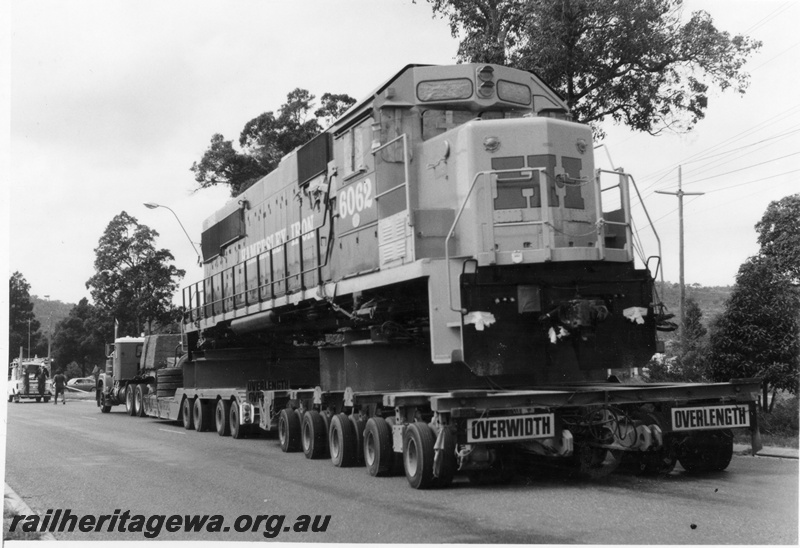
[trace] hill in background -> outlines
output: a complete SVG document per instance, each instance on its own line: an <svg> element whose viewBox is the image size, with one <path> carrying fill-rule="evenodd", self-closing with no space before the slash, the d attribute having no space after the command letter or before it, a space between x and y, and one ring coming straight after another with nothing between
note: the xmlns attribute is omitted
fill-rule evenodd
<svg viewBox="0 0 800 548"><path fill-rule="evenodd" d="M726 302L733 290L733 286L713 286L707 287L696 284L687 284L685 290L686 299L693 298L702 312L702 324L707 327L713 319L724 311ZM680 287L678 283L665 282L662 289L662 283L657 283L656 288L659 296L670 312L675 314L676 322L680 315Z"/></svg>
<svg viewBox="0 0 800 548"><path fill-rule="evenodd" d="M33 312L36 318L41 324L40 330L43 334L49 331L54 331L57 324L61 321L68 317L75 304L71 303L65 303L58 300L49 300L41 298L35 295L31 295L30 300L33 304Z"/></svg>

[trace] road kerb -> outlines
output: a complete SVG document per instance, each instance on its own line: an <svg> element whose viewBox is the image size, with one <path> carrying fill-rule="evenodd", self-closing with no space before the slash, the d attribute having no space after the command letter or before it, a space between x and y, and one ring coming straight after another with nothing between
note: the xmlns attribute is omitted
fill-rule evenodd
<svg viewBox="0 0 800 548"><path fill-rule="evenodd" d="M796 459L800 458L800 451L796 448L774 447L764 447L756 453L756 456L765 457L785 458ZM752 454L750 445L744 444L734 444L734 453L740 455L751 456Z"/></svg>

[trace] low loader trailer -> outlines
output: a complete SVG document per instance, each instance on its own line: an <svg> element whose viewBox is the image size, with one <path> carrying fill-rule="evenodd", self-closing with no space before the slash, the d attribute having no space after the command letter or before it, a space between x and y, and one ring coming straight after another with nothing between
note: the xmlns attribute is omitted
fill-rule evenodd
<svg viewBox="0 0 800 548"><path fill-rule="evenodd" d="M184 354L176 367L164 367L139 377L148 381L130 385L143 391L142 412L128 411L130 415L147 416L181 423L186 429L240 438L260 434L275 434L284 452L301 452L309 459L329 458L335 467L364 466L372 477L405 473L413 488L446 487L458 473L478 482L509 480L520 461L535 465L568 467L591 479L602 478L623 465L643 474L667 474L679 463L689 472L724 471L733 455L733 429L749 430L754 449L760 448L756 402L762 386L758 379L747 379L711 384L686 383L626 384L612 381L553 386L522 390L381 391L323 390L319 386L295 389L254 380L230 388L172 386L194 376ZM117 339L118 350L127 345L152 346L157 336L138 339Z"/></svg>

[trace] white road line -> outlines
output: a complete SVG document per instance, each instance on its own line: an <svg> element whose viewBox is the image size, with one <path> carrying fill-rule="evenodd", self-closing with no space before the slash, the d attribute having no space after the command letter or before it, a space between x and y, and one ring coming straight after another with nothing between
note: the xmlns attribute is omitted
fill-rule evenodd
<svg viewBox="0 0 800 548"><path fill-rule="evenodd" d="M185 435L186 433L187 432L177 431L178 430L163 429L159 428L158 430L162 431L176 434Z"/></svg>

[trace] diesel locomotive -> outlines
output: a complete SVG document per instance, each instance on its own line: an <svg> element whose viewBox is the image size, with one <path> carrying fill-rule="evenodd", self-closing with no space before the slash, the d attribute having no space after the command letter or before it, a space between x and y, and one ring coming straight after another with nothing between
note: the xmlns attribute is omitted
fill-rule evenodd
<svg viewBox="0 0 800 548"><path fill-rule="evenodd" d="M623 382L659 350L657 330L666 324L653 286L659 257L636 261L631 213L632 177L624 172L596 169L591 127L573 121L566 103L535 74L489 63L448 66L407 65L337 119L327 130L283 158L277 168L210 216L202 226L203 280L184 288L184 353L179 363L182 386L168 396L157 392L160 371L150 371L148 394L141 395L146 415L182 420L186 428L243 436L256 430L277 431L284 452L303 451L308 458L330 457L336 466L365 465L373 477L403 470L414 488L445 486L460 472L473 478L507 475L518 458L570 465L591 476L605 475L626 459L644 472L667 473L680 461L686 470L720 470L727 466L732 454L731 428L751 428L755 444L757 379L715 384L647 384ZM163 373L174 385L177 372Z"/></svg>

